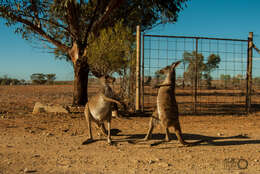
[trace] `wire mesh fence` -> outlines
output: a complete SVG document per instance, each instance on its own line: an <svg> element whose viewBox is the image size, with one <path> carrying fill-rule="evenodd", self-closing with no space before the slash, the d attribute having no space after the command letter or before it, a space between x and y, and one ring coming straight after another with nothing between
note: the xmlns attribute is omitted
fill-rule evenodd
<svg viewBox="0 0 260 174"><path fill-rule="evenodd" d="M148 35L143 35L142 58L142 84L141 103L142 109L147 110L153 109L156 104L157 89L152 88L153 84L159 83L164 78L157 71L177 60L182 60L182 64L176 69L176 98L179 105L180 114L212 114L216 115L229 114L244 114L246 111L246 106L248 90L247 84L248 78L248 40L211 38L199 37L187 37ZM252 91L252 106L257 106L258 101L256 95L259 93ZM253 84L253 85L260 84L260 80L253 78ZM253 69L253 77L255 71Z"/></svg>

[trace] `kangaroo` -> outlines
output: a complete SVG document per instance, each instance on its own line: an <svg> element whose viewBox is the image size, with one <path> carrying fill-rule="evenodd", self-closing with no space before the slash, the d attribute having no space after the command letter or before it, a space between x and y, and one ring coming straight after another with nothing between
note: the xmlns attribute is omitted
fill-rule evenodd
<svg viewBox="0 0 260 174"><path fill-rule="evenodd" d="M179 120L179 116L178 107L175 96L175 81L176 77L175 72L175 68L179 65L181 61L177 61L177 62L172 63L172 65L166 67L160 70L159 73L166 75L166 77L162 84L155 86L159 88L157 99L157 105L156 109L153 113L151 118L148 132L144 140L148 140L150 137L152 133L154 127L156 123L160 122L161 124L165 129L166 134L165 139L166 142L170 141L169 136L169 127L174 127L176 135L179 141L182 145L191 145L191 143L187 143L183 138Z"/></svg>
<svg viewBox="0 0 260 174"><path fill-rule="evenodd" d="M115 81L115 78L108 76L103 76L99 78L99 80L101 84L101 89L97 94L90 98L90 99L86 105L84 111L86 119L88 123L89 139L86 141L93 141L93 139L91 127L91 121L95 122L97 125L101 130L103 134L107 135L107 140L108 144L112 144L110 132L111 128L112 107L113 104L117 104L121 106L122 104L118 101L112 98L114 97L113 92L111 88L108 83ZM107 130L106 130L104 125L104 121L107 121Z"/></svg>

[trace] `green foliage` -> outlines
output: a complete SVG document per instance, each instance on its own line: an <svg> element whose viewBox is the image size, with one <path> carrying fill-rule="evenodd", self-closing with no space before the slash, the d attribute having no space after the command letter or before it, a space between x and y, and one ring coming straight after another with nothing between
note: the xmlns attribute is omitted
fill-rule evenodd
<svg viewBox="0 0 260 174"><path fill-rule="evenodd" d="M221 60L219 55L212 54L210 55L209 55L206 65L205 71L210 72L219 67L219 64Z"/></svg>
<svg viewBox="0 0 260 174"><path fill-rule="evenodd" d="M184 64L188 63L188 65L187 69L184 73L184 77L185 81L189 81L192 85L194 83L195 75L197 74L193 73L197 71L195 71L196 65L196 52L194 51L190 53L185 51L183 55ZM201 79L202 77L202 73L205 69L205 64L203 63L204 57L201 53L197 53L197 65L198 79Z"/></svg>
<svg viewBox="0 0 260 174"><path fill-rule="evenodd" d="M123 22L118 22L112 29L111 27L102 30L97 38L92 34L90 38L87 55L88 60L91 72L96 76L101 76L105 74L111 74L115 72L122 74L122 71L129 65L129 61L131 57L135 50L133 46L136 38L132 35L132 31L128 28L123 26Z"/></svg>
<svg viewBox="0 0 260 174"><path fill-rule="evenodd" d="M215 69L219 67L219 64L221 60L219 55L212 54L210 55L209 56L207 62L205 65L205 71L204 69L205 73L203 75L207 83L208 88L212 87L211 86L212 77L211 76L211 72L215 70Z"/></svg>
<svg viewBox="0 0 260 174"><path fill-rule="evenodd" d="M35 73L30 76L32 83L33 84L41 85L42 84L53 84L53 83L56 78L56 76L55 78L56 74L47 74L39 73Z"/></svg>
<svg viewBox="0 0 260 174"><path fill-rule="evenodd" d="M36 74L32 74L30 77L32 81L32 84L43 84L47 82L47 81L44 74L40 73L34 73Z"/></svg>
<svg viewBox="0 0 260 174"><path fill-rule="evenodd" d="M198 77L197 75L198 80L201 80L203 76L207 83L207 85L210 89L212 79L211 75L210 75L212 71L219 67L220 59L219 55L212 54L210 55L209 56L206 63L204 63L204 57L201 53L197 53L197 67ZM184 78L186 81L190 81L192 85L194 82L194 81L196 73L196 52L194 51L190 53L185 51L183 55L184 65L188 63L188 65L187 69L184 73Z"/></svg>

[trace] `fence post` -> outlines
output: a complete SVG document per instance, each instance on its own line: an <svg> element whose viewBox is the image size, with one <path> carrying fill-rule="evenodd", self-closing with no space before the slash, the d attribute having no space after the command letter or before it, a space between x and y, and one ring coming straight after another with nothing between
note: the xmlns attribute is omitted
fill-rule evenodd
<svg viewBox="0 0 260 174"><path fill-rule="evenodd" d="M247 74L246 81L247 79L246 94L246 112L249 113L251 109L251 99L252 83L252 65L253 49L253 32L249 32L248 42L248 46L247 63Z"/></svg>
<svg viewBox="0 0 260 174"><path fill-rule="evenodd" d="M145 91L144 86L145 88L144 83L144 76L145 78L144 73L144 35L143 33L142 40L142 84L141 82L142 88L141 86L142 91L141 94L142 92L142 97L141 102L142 112L144 112L144 89Z"/></svg>
<svg viewBox="0 0 260 174"><path fill-rule="evenodd" d="M140 51L141 43L140 45L141 38L140 25L137 25L136 30L136 99L135 110L138 111L140 110L140 62L141 64L140 59Z"/></svg>
<svg viewBox="0 0 260 174"><path fill-rule="evenodd" d="M193 112L196 113L197 111L196 107L197 101L197 95L198 79L198 55L197 57L198 51L198 38L196 38L196 43L195 58L195 71L194 86L194 92L193 96L194 94L193 98L194 96L193 107Z"/></svg>

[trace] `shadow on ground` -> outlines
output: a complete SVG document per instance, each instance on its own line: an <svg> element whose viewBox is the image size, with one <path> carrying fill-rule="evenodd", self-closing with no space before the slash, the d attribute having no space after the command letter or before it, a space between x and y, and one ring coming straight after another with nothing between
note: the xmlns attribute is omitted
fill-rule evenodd
<svg viewBox="0 0 260 174"><path fill-rule="evenodd" d="M196 143L196 147L197 145L204 146L228 146L235 145L256 144L260 144L260 140L251 140L249 139L251 138L246 135L241 135L243 134L232 136L225 136L227 137L221 136L216 137L212 136L207 136L196 134L183 134L183 137L187 142ZM118 134L121 132L117 130L114 130L114 136L120 137L125 137L121 139L122 138L113 139L113 140L115 144L121 142L127 142L131 144L138 144L140 143L144 145L145 144L149 146L156 146L162 144L172 144L173 140L177 144L179 143L175 134L170 134L170 136L171 142L164 142L165 134L152 134L151 139L148 141L143 141L144 138L146 134ZM99 139L101 140L97 140L90 142L86 142L82 144L86 145L97 141L104 141L107 139Z"/></svg>
<svg viewBox="0 0 260 174"><path fill-rule="evenodd" d="M225 146L236 145L255 144L260 144L260 140L250 140L250 137L243 135L239 134L241 135L222 137L224 136L219 137L207 136L196 134L183 134L183 138L189 142L191 142L202 141L201 146L209 145L218 146ZM136 134L132 135L121 135L124 136L129 136L125 139L129 140L133 140L138 142L138 141L142 140L145 136L145 134ZM163 140L160 142L164 143L168 143L164 141L163 141L165 137L165 134L154 134L151 136L151 140ZM174 140L177 141L177 138L175 134L170 134L170 139L174 141ZM157 141L156 145L162 144L158 142Z"/></svg>

